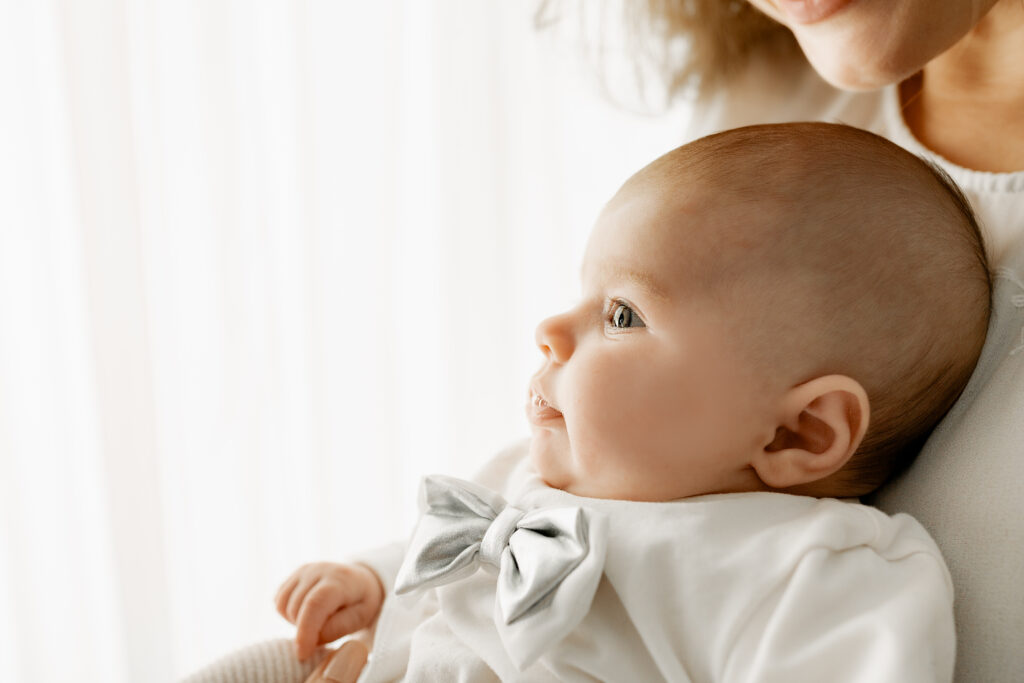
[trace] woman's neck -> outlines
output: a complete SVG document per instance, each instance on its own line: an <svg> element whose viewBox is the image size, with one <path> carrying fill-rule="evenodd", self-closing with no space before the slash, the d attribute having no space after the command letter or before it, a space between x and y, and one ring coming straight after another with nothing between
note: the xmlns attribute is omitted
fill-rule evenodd
<svg viewBox="0 0 1024 683"><path fill-rule="evenodd" d="M1024 3L1020 0L1000 0L975 28L951 48L928 64L923 72L900 84L905 121L914 134L924 145L957 165L981 171L1006 172L1024 170Z"/></svg>

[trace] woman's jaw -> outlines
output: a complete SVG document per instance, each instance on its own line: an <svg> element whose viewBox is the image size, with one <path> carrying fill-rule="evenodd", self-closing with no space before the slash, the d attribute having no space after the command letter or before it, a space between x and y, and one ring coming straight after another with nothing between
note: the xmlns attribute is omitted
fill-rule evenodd
<svg viewBox="0 0 1024 683"><path fill-rule="evenodd" d="M834 85L847 90L871 90L899 82L921 70L927 63L953 46L975 27L997 0L751 0L752 4L791 30L808 59L821 76Z"/></svg>

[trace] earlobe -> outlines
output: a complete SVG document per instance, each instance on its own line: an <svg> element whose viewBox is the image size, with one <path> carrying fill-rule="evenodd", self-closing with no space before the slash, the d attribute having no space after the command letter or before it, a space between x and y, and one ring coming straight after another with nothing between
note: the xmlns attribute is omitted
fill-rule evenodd
<svg viewBox="0 0 1024 683"><path fill-rule="evenodd" d="M869 403L866 392L858 381L844 375L826 375L793 387L783 398L780 405L780 416L774 437L756 456L752 465L761 480L771 488L786 489L820 480L840 470L857 450L866 432L869 418Z"/></svg>

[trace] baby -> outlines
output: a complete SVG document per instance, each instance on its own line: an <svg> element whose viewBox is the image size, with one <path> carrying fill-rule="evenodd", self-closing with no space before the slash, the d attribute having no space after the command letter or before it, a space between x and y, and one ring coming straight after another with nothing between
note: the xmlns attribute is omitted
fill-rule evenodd
<svg viewBox="0 0 1024 683"><path fill-rule="evenodd" d="M373 650L359 680L686 681L951 681L954 655L953 588L938 549L921 525L904 514L892 516L855 502L904 467L965 387L979 356L989 322L991 279L980 232L968 203L946 175L876 135L841 125L805 123L741 128L705 138L671 151L631 177L601 212L582 262L582 297L573 308L539 323L535 338L545 360L529 384L526 411L533 435L488 463L473 482L428 476L421 491L423 514L410 541L343 564L304 565L283 584L276 599L280 613L296 626L299 658L321 653L316 646L362 629ZM310 680L333 670L326 659Z"/></svg>

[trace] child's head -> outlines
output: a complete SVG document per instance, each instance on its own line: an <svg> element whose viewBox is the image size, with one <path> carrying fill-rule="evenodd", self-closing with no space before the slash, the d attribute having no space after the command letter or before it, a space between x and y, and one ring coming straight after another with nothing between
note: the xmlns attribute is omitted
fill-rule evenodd
<svg viewBox="0 0 1024 683"><path fill-rule="evenodd" d="M547 360L532 380L527 408L532 424L531 458L546 483L584 497L665 500L708 493L767 490L819 496L858 496L873 490L907 461L960 394L976 364L987 331L992 283L979 230L968 203L948 178L913 155L873 134L839 125L806 123L749 127L704 138L664 155L630 178L602 211L588 242L582 269L582 298L574 308L540 323L535 337Z"/></svg>

